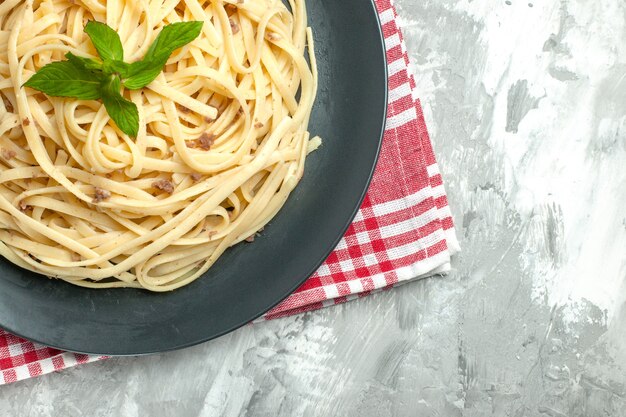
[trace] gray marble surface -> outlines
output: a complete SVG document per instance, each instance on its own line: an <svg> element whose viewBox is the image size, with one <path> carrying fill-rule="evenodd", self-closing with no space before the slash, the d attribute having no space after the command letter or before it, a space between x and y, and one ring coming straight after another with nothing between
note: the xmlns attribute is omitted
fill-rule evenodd
<svg viewBox="0 0 626 417"><path fill-rule="evenodd" d="M246 327L215 341L181 351L146 357L112 359L0 388L0 416L363 416L497 416L532 417L623 416L626 411L626 3L622 0L429 1L397 0L427 119L442 168L464 251L455 260L449 277L429 279L337 307Z"/></svg>

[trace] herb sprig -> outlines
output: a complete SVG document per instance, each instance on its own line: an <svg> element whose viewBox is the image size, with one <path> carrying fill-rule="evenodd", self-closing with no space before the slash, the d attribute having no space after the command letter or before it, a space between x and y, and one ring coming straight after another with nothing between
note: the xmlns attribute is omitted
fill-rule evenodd
<svg viewBox="0 0 626 417"><path fill-rule="evenodd" d="M199 36L203 25L203 21L197 21L174 23L164 27L149 48L143 59L133 63L124 63L124 52L121 40L117 32L104 23L89 21L84 30L91 40L101 60L77 56L70 52L65 55L66 61L53 62L44 66L23 85L45 93L50 96L75 98L85 100L101 99L109 115L121 131L132 137L137 137L139 126L139 117L136 105L123 97L122 86L130 90L138 90L150 84L159 74L175 50L189 43Z"/></svg>

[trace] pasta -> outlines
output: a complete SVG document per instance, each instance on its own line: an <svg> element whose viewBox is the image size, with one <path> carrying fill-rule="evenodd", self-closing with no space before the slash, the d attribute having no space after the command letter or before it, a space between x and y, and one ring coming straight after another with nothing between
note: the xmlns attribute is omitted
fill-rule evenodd
<svg viewBox="0 0 626 417"><path fill-rule="evenodd" d="M227 248L244 240L250 240L275 216L303 175L306 155L319 144L319 138L311 138L307 129L317 87L315 56L304 0L291 0L288 8L279 0L2 0L0 7L0 255L21 267L77 285L96 288L135 287L155 291L169 291L188 284L207 271ZM70 52L85 57L98 57L82 28L90 19L108 24L119 33L129 62L141 59L163 25L190 20L204 21L201 36L173 53L161 74L144 89L123 93L139 107L140 125L137 138L130 138L116 127L99 101L50 97L22 85L40 68Z"/></svg>

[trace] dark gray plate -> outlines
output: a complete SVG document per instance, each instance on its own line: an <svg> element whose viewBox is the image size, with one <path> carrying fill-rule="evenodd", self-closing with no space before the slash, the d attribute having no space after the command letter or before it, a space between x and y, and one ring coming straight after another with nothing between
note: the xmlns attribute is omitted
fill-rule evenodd
<svg viewBox="0 0 626 417"><path fill-rule="evenodd" d="M50 346L79 352L103 354L143 354L187 347L225 334L258 317L295 290L324 260L344 233L360 204L369 183L378 154L386 115L387 82L384 46L376 12L371 0L308 0L310 23L314 32L319 70L319 93L310 124L311 132L323 137L323 146L308 158L304 178L281 211L254 243L238 245L228 250L205 275L189 285L170 293L157 294L134 289L90 290L47 279L19 268L2 259L0 263L0 326L18 335Z"/></svg>

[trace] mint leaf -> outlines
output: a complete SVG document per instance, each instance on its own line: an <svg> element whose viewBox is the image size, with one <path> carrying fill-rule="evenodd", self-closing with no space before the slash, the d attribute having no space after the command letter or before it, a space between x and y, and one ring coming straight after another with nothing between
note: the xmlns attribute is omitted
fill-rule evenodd
<svg viewBox="0 0 626 417"><path fill-rule="evenodd" d="M155 79L162 70L169 58L175 50L189 43L199 36L202 30L203 25L203 21L193 21L189 22L181 22L168 25L163 28L148 50L143 60L134 63L129 66L128 77L124 82L124 86L132 90L143 88Z"/></svg>
<svg viewBox="0 0 626 417"><path fill-rule="evenodd" d="M42 92L50 96L65 97L71 97L86 100L97 99L101 97L100 88L102 77L95 73L75 64L71 61L60 61L51 63L43 67L23 85Z"/></svg>
<svg viewBox="0 0 626 417"><path fill-rule="evenodd" d="M119 35L110 27L106 24L94 21L89 21L85 27L84 31L88 34L98 53L103 60L103 61L116 60L122 61L124 58L124 53L122 44Z"/></svg>
<svg viewBox="0 0 626 417"><path fill-rule="evenodd" d="M102 70L102 63L90 58L81 57L73 54L74 53L69 52L64 56L77 67L81 67L87 70Z"/></svg>
<svg viewBox="0 0 626 417"><path fill-rule="evenodd" d="M142 60L131 64L128 73L128 78L124 80L124 86L131 90L141 89L151 83L162 71L164 66L167 61L167 57L164 62L155 62Z"/></svg>
<svg viewBox="0 0 626 417"><path fill-rule="evenodd" d="M94 45L102 61L78 56L70 52L66 54L67 61L56 62L45 65L23 85L42 92L50 96L70 97L81 99L101 99L110 117L121 131L133 137L137 136L139 128L139 116L137 106L132 102L124 98L120 92L123 78L125 87L132 89L140 89L152 82L161 71L174 51L197 38L202 30L203 22L198 21L174 23L164 27L149 48L143 60L131 64L125 63L123 47L119 35L111 28L105 24L90 20L84 29Z"/></svg>
<svg viewBox="0 0 626 417"><path fill-rule="evenodd" d="M200 35L204 22L200 21L191 21L189 22L181 22L168 25L164 27L146 53L144 60L160 60L164 57L166 61L172 53L177 49L189 43Z"/></svg>
<svg viewBox="0 0 626 417"><path fill-rule="evenodd" d="M128 77L130 65L122 61L116 60L108 61L104 62L103 69L104 72L109 75L114 74L119 74L123 78Z"/></svg>
<svg viewBox="0 0 626 417"><path fill-rule="evenodd" d="M139 116L137 107L134 103L126 99L120 94L121 82L118 76L111 76L110 80L102 84L102 100L109 115L121 131L132 137L137 137L139 126Z"/></svg>

